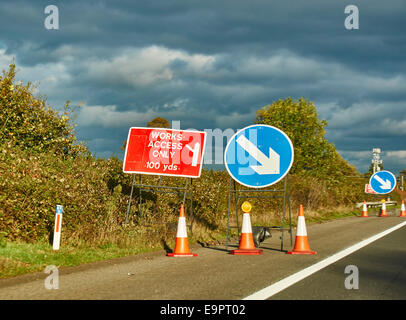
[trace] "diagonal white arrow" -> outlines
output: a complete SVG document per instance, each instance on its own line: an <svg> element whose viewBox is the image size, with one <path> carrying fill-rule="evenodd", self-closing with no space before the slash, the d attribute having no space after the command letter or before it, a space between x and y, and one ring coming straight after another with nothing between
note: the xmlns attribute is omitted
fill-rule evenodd
<svg viewBox="0 0 406 320"><path fill-rule="evenodd" d="M245 136L241 135L236 141L241 147L251 155L254 159L258 161L261 165L257 166L250 166L254 171L261 175L268 174L280 174L280 155L274 151L270 146L269 151L269 158L255 146L252 142L248 140Z"/></svg>
<svg viewBox="0 0 406 320"><path fill-rule="evenodd" d="M388 190L391 189L392 185L391 187L391 183L387 178L385 182L381 177L380 177L377 175L375 175L374 178L375 179L381 184L380 188L384 190Z"/></svg>

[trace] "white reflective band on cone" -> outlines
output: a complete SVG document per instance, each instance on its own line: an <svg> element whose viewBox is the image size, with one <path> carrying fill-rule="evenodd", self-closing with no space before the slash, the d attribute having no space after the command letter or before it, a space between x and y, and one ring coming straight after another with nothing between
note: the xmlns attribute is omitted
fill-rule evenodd
<svg viewBox="0 0 406 320"><path fill-rule="evenodd" d="M297 236L307 236L306 226L305 224L305 220L304 216L298 216L297 230L296 235Z"/></svg>
<svg viewBox="0 0 406 320"><path fill-rule="evenodd" d="M252 229L250 220L250 216L249 213L244 213L243 216L242 228L241 233L252 233Z"/></svg>
<svg viewBox="0 0 406 320"><path fill-rule="evenodd" d="M186 223L186 218L184 217L179 217L177 233L176 237L179 238L187 238Z"/></svg>
<svg viewBox="0 0 406 320"><path fill-rule="evenodd" d="M386 210L386 205L384 201L382 204L382 210Z"/></svg>

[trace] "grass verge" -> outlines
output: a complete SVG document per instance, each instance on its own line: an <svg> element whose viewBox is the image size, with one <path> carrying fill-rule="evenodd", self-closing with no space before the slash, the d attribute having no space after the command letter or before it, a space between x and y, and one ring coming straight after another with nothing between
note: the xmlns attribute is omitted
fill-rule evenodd
<svg viewBox="0 0 406 320"><path fill-rule="evenodd" d="M138 248L134 247L126 248L121 248L115 245L107 245L100 247L61 247L59 251L54 251L49 243L45 242L32 243L16 242L6 242L0 249L0 278L7 278L28 273L42 271L49 265L54 265L58 267L62 267L75 266L91 262L106 260L132 255L144 252L162 249L161 247Z"/></svg>

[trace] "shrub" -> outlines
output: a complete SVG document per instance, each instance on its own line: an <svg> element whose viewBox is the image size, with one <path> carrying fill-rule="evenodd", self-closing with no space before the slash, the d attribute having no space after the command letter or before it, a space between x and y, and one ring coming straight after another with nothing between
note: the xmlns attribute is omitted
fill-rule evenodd
<svg viewBox="0 0 406 320"><path fill-rule="evenodd" d="M68 100L64 107L64 111L62 115L46 106L46 98L41 96L35 97L33 92L35 88L29 82L25 85L16 83L15 78L15 64L10 64L8 72L3 71L3 75L0 79L0 144L6 143L28 150L32 153L39 153L45 151L51 151L57 155L75 155L88 151L82 145L78 144L75 136L73 132L75 126L69 121L73 111Z"/></svg>

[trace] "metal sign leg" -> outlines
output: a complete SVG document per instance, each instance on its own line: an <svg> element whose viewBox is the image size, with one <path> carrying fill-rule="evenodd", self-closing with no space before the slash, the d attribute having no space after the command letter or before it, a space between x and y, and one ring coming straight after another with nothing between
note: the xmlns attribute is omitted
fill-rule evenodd
<svg viewBox="0 0 406 320"><path fill-rule="evenodd" d="M128 222L129 217L129 213L131 205L133 191L135 179L135 174L134 174L132 182L131 190L130 195L130 197L127 210L126 217L126 224L128 224L129 220Z"/></svg>
<svg viewBox="0 0 406 320"><path fill-rule="evenodd" d="M229 235L230 225L230 214L231 196L231 183L232 185L231 176L229 179L228 200L228 204L227 217L227 226L226 243L226 249L228 250Z"/></svg>
<svg viewBox="0 0 406 320"><path fill-rule="evenodd" d="M271 229L278 229L281 233L281 245L280 250L283 251L284 249L284 241L285 231L288 231L290 234L290 241L292 246L292 225L291 210L289 190L288 176L286 176L284 181L284 185L283 189L277 190L259 190L257 189L253 190L237 189L236 182L230 178L228 196L227 224L227 229L226 248L228 249L229 242L230 236L230 229L235 226L230 226L231 204L232 193L234 192L234 197L235 211L236 221L237 225L235 227L238 231L238 238L240 235L240 229L238 223L238 214L239 210L238 203L239 199L248 198L256 198L269 199L282 198L283 204L282 202L283 209L281 225L276 228L271 226ZM267 193L269 192L273 193L277 192L281 195L249 195L252 193ZM287 216L287 210L289 210L289 228L285 227Z"/></svg>
<svg viewBox="0 0 406 320"><path fill-rule="evenodd" d="M192 235L193 229L193 223L194 219L193 208L193 180L191 177L190 182L190 212L191 220L190 231Z"/></svg>
<svg viewBox="0 0 406 320"><path fill-rule="evenodd" d="M237 234L238 239L240 236L240 232L238 220L238 198L239 198L236 187L236 183L234 180L234 192L235 198L234 196L235 206L235 214L236 218Z"/></svg>
<svg viewBox="0 0 406 320"><path fill-rule="evenodd" d="M282 228L281 245L281 251L283 251L284 237L284 232L285 228L284 223L285 225L286 206L286 200L287 182L287 178L285 178L284 184L284 188L283 205L283 209L282 224Z"/></svg>
<svg viewBox="0 0 406 320"><path fill-rule="evenodd" d="M141 175L139 175L139 216L141 219L142 215L142 196L141 181Z"/></svg>
<svg viewBox="0 0 406 320"><path fill-rule="evenodd" d="M288 201L289 219L289 227L290 239L290 243L291 247L293 245L292 230L292 225L291 208L290 198L289 185L289 181L288 179L289 175L286 176L287 184L287 197Z"/></svg>

